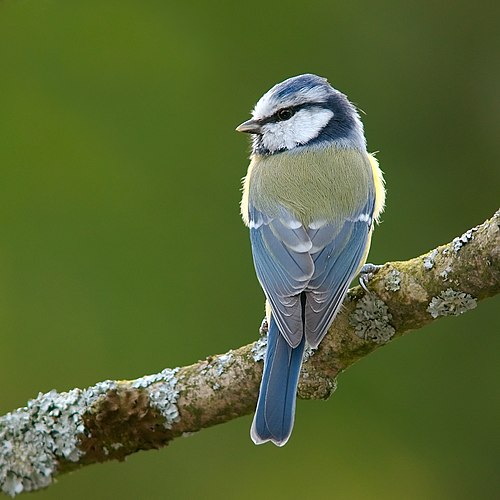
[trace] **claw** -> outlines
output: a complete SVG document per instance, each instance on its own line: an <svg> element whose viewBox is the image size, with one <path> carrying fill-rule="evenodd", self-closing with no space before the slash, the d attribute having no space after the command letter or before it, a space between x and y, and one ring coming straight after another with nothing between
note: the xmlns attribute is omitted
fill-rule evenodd
<svg viewBox="0 0 500 500"><path fill-rule="evenodd" d="M366 263L362 268L359 273L359 283L361 287L365 290L365 292L369 293L367 286L368 283L379 270L383 268L383 265L377 265L369 263Z"/></svg>
<svg viewBox="0 0 500 500"><path fill-rule="evenodd" d="M267 335L268 331L268 325L267 318L264 318L259 329L259 333L262 337L263 336Z"/></svg>

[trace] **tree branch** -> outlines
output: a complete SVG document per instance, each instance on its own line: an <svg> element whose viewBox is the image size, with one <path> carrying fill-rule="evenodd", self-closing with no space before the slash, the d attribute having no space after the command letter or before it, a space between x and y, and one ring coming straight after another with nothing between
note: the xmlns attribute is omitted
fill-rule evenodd
<svg viewBox="0 0 500 500"><path fill-rule="evenodd" d="M89 464L124 458L133 452L166 446L172 439L254 412L261 375L266 338L262 338L256 342L186 367L164 370L160 373L129 381L104 381L84 390L75 389L65 393L49 392L29 401L27 406L0 417L0 483L3 492L12 495L48 486L56 475ZM361 358L388 342L411 330L417 329L442 316L458 315L476 307L477 302L500 292L500 209L491 219L426 254L408 261L387 263L370 281L370 294L357 287L351 289L341 311L317 352L310 352L303 366L298 395L303 398L327 399L334 390L337 375Z"/></svg>

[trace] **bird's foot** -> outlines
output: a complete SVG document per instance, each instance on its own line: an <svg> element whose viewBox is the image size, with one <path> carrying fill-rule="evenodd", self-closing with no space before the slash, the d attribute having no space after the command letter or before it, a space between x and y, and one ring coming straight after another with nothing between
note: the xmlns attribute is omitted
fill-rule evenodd
<svg viewBox="0 0 500 500"><path fill-rule="evenodd" d="M359 282L361 287L368 293L369 293L367 286L368 283L379 270L383 268L383 265L377 265L369 263L366 263L362 268L359 273Z"/></svg>
<svg viewBox="0 0 500 500"><path fill-rule="evenodd" d="M262 336L266 336L268 332L268 325L267 318L264 318L259 329L259 334Z"/></svg>

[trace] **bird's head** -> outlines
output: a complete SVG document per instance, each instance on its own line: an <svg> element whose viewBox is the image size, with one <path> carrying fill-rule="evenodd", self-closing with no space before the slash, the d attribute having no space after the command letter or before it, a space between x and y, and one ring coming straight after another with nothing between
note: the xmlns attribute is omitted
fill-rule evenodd
<svg viewBox="0 0 500 500"><path fill-rule="evenodd" d="M332 87L326 79L312 74L305 74L290 78L272 87L257 103L252 113L252 118L237 127L237 131L253 134L253 154L268 155L296 149L305 146L315 146L320 147L335 144L339 146L362 149L366 147L362 124L355 108L349 101L346 96Z"/></svg>

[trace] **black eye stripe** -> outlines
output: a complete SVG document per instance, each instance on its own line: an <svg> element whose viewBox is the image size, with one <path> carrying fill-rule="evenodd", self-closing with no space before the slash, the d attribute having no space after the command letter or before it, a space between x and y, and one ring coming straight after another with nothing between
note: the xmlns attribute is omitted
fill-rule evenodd
<svg viewBox="0 0 500 500"><path fill-rule="evenodd" d="M285 121L289 119L301 109L305 107L305 105L300 105L298 106L291 106L283 108L282 108L277 111L270 117L272 122L276 122Z"/></svg>
<svg viewBox="0 0 500 500"><path fill-rule="evenodd" d="M259 120L259 123L262 125L269 123L276 123L285 121L291 118L295 114L302 109L306 109L322 107L320 104L314 103L306 103L294 106L290 106L282 108L277 111L272 115L266 118ZM280 118L279 114L286 110L292 112L288 118Z"/></svg>

